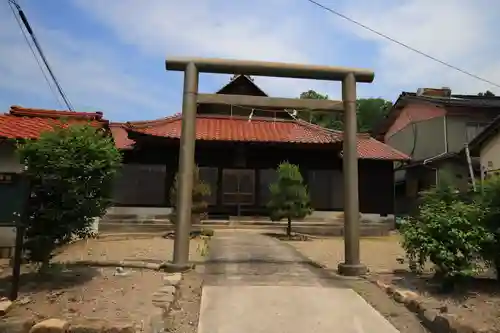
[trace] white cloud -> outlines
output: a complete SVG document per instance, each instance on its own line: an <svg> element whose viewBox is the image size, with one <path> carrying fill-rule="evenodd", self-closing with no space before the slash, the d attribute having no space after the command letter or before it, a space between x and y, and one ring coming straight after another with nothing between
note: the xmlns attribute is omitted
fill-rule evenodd
<svg viewBox="0 0 500 333"><path fill-rule="evenodd" d="M497 41L496 32L500 26L498 22L499 2L490 0L471 1L467 0L409 0L405 1L393 0L363 0L349 3L343 10L346 14L366 25L423 52L496 83L500 83L500 45ZM374 54L377 58L377 81L388 88L399 89L408 88L413 89L424 86L450 86L455 92L474 93L488 89L500 93L499 89L456 71L354 25L336 18L335 26L341 26L346 33L354 33L361 38L374 44L378 49Z"/></svg>
<svg viewBox="0 0 500 333"><path fill-rule="evenodd" d="M76 107L88 109L102 109L110 118L129 119L152 118L178 111L180 106L181 74L164 73L163 61L167 55L201 56L353 66L360 67L375 65L376 82L360 89L363 95L377 94L394 98L402 90L412 90L424 86L450 86L455 92L474 93L490 89L500 94L500 90L447 68L351 24L302 0L270 0L238 1L216 0L147 0L73 0L74 9L81 15L77 21L93 28L83 38L68 27L48 28L38 16L27 13L58 77ZM495 13L500 12L499 0L437 0L346 0L338 2L323 0L326 5L336 6L350 16L407 44L493 81L500 81L500 44L494 34L500 24L495 22ZM48 90L12 16L4 4L0 9L0 89L4 92L22 93L36 96L40 102L47 101ZM256 78L256 82L273 96L296 96L304 90L315 89L336 98L340 95L339 85L317 81L286 79ZM228 76L201 76L201 89L206 91L227 82ZM8 100L8 104L18 104L17 100Z"/></svg>
<svg viewBox="0 0 500 333"><path fill-rule="evenodd" d="M321 35L312 17L294 9L294 5L301 2L280 0L230 1L222 0L202 1L194 0L172 1L152 0L145 2L130 0L112 0L108 1L94 0L76 0L78 6L89 12L106 25L124 42L138 47L146 54L163 57L168 56L199 56L307 63L317 63L324 47L332 48L336 44L329 40L328 44L323 43L328 36ZM314 88L321 89L327 86L321 82L301 80L257 78L257 82L273 95L296 96L305 89ZM335 59L329 59L333 64Z"/></svg>

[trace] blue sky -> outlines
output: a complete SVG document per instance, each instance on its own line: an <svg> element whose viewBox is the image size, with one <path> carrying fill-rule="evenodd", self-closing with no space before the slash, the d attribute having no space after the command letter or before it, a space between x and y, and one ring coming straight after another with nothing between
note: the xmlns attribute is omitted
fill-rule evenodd
<svg viewBox="0 0 500 333"><path fill-rule="evenodd" d="M394 101L402 90L413 91L420 87L451 87L455 93L475 93L488 89L500 94L499 89L440 65L366 31L303 0L23 0L19 0L34 29L57 76L75 108L81 111L102 110L108 119L119 121L153 119L179 112L181 105L182 74L178 72L165 72L164 63L165 56L199 56L294 62L372 68L376 74L375 83L360 85L358 92L361 97L383 97ZM500 84L500 41L496 33L500 27L500 0L318 0L323 3L369 26L423 51ZM10 105L61 109L60 105L47 86L5 0L0 2L0 108L6 112ZM340 95L340 86L335 83L287 79L256 78L256 83L273 96L296 97L304 90L313 89L336 98ZM203 74L199 90L212 93L229 80L229 76Z"/></svg>

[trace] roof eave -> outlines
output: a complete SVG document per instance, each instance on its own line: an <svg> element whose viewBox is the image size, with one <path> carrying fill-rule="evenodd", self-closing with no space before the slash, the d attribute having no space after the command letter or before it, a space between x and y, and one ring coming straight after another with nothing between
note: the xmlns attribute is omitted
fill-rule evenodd
<svg viewBox="0 0 500 333"><path fill-rule="evenodd" d="M379 123L375 125L373 130L369 133L374 137L379 138L385 136L390 127L396 119L396 114L401 108L405 106L406 98L407 97L405 91L398 96L396 101L393 105L390 110L384 118Z"/></svg>
<svg viewBox="0 0 500 333"><path fill-rule="evenodd" d="M489 141L494 135L498 134L498 130L500 127L500 116L498 116L481 132L468 144L469 149L475 151L481 149L485 142Z"/></svg>

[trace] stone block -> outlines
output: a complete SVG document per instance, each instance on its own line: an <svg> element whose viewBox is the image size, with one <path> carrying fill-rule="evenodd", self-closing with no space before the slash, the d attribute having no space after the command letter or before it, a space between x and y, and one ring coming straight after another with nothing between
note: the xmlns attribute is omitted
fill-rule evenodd
<svg viewBox="0 0 500 333"><path fill-rule="evenodd" d="M69 323L66 321L59 319L53 318L42 321L36 324L30 329L29 333L67 333L69 330Z"/></svg>
<svg viewBox="0 0 500 333"><path fill-rule="evenodd" d="M384 282L380 280L376 280L375 282L378 287L385 291L386 291L389 286L389 285Z"/></svg>
<svg viewBox="0 0 500 333"><path fill-rule="evenodd" d="M426 309L422 311L418 313L418 315L426 327L432 327L433 325L434 320L438 314L437 311L436 311L432 309Z"/></svg>
<svg viewBox="0 0 500 333"><path fill-rule="evenodd" d="M0 301L0 316L2 316L6 315L8 311L9 311L12 306L12 302L9 300L4 300Z"/></svg>
<svg viewBox="0 0 500 333"><path fill-rule="evenodd" d="M450 329L453 325L449 322L453 320L453 318L448 315L439 314L437 315L436 315L432 323L432 328L436 331L445 333L450 332Z"/></svg>
<svg viewBox="0 0 500 333"><path fill-rule="evenodd" d="M165 284L165 285L174 286L180 285L179 284L182 278L182 274L180 273L172 273L174 274L170 274L164 275L163 280Z"/></svg>
<svg viewBox="0 0 500 333"><path fill-rule="evenodd" d="M174 286L168 285L170 286L165 286L160 288L155 294L157 293L160 294L175 294L176 288Z"/></svg>
<svg viewBox="0 0 500 333"><path fill-rule="evenodd" d="M390 296L391 296L396 292L396 288L393 286L390 285L385 289L387 294Z"/></svg>
<svg viewBox="0 0 500 333"><path fill-rule="evenodd" d="M395 301L399 303L404 303L406 299L406 297L405 292L400 290L395 290L392 296Z"/></svg>
<svg viewBox="0 0 500 333"><path fill-rule="evenodd" d="M419 313L420 312L422 308L422 304L420 303L418 299L414 298L409 298L411 299L407 299L407 300L405 303L406 308L410 311L415 313Z"/></svg>
<svg viewBox="0 0 500 333"><path fill-rule="evenodd" d="M152 302L154 306L159 307L165 309L169 309L171 304L175 299L175 294L176 288L173 286L164 286L154 293L152 298Z"/></svg>

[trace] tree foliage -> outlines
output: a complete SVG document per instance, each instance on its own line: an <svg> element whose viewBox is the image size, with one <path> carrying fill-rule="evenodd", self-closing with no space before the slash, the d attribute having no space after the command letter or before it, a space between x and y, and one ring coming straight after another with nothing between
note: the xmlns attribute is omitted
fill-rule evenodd
<svg viewBox="0 0 500 333"><path fill-rule="evenodd" d="M392 106L392 102L379 98L357 99L357 109L358 131L361 132L368 132L387 115ZM343 130L343 117L342 113L335 113L313 112L303 111L298 115L302 119L324 127L336 130ZM300 94L300 99L328 99L328 95L319 93L313 90L309 90Z"/></svg>
<svg viewBox="0 0 500 333"><path fill-rule="evenodd" d="M17 146L21 160L26 166L25 173L30 183L31 193L28 204L25 249L28 260L47 266L55 249L69 242L74 236L85 237L89 235L94 217L104 216L106 209L110 206L114 177L121 164L121 155L115 146L112 138L102 130L85 124L55 128L42 134L39 140L26 142Z"/></svg>
<svg viewBox="0 0 500 333"><path fill-rule="evenodd" d="M478 93L478 96L489 97L494 97L495 95L494 93L488 90L484 91L486 92L482 92Z"/></svg>
<svg viewBox="0 0 500 333"><path fill-rule="evenodd" d="M206 200L207 197L210 196L211 192L210 186L202 180L201 180L198 166L195 166L193 173L192 203L192 218L198 218L199 216L207 211L208 204ZM175 224L177 215L176 211L177 205L178 185L179 187L178 172L175 176L173 185L170 191L170 201L173 208L173 212L171 216L171 221Z"/></svg>
<svg viewBox="0 0 500 333"><path fill-rule="evenodd" d="M287 219L287 236L291 237L292 228L291 224L293 219L302 218L312 213L312 209L310 203L309 193L305 184L303 184L303 179L298 166L287 162L282 162L277 169L278 179L270 185L271 198L268 204L271 220L275 221L279 221L283 219Z"/></svg>

